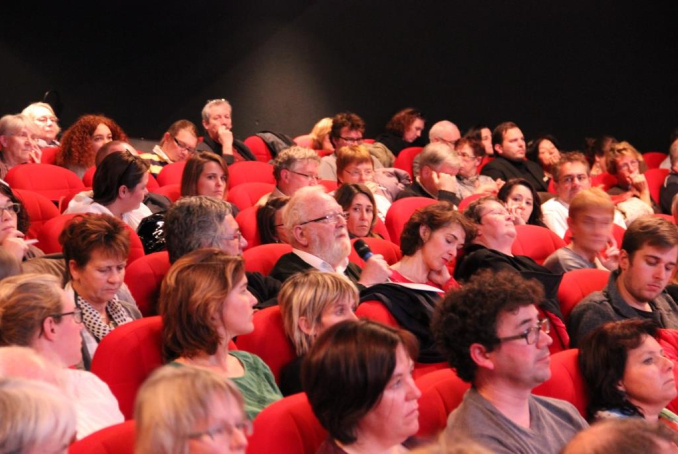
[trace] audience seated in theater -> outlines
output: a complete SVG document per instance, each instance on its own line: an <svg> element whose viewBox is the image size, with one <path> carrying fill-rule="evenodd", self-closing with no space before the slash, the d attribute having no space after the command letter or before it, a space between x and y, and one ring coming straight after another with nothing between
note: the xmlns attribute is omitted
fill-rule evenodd
<svg viewBox="0 0 678 454"><path fill-rule="evenodd" d="M375 300L381 302L393 316L401 327L412 333L417 337L420 347L417 361L421 363L439 363L445 361L437 347L430 328L430 323L434 309L440 302L444 290L459 287L447 268L449 264L457 255L457 251L463 246L465 241L472 239L475 233L475 226L446 202L441 202L417 210L405 226L401 237L402 259L391 267L392 273L389 283L374 285L361 292L361 301L370 301Z"/></svg>
<svg viewBox="0 0 678 454"><path fill-rule="evenodd" d="M335 151L346 146L359 145L362 143L365 126L364 121L356 114L349 112L344 112L336 115L332 118L332 125L330 133L330 141ZM336 153L331 154L322 158L318 171L319 177L324 180L337 181L336 157ZM375 169L383 167L383 164L373 155L372 159Z"/></svg>
<svg viewBox="0 0 678 454"><path fill-rule="evenodd" d="M329 117L325 117L318 121L314 126L312 130L309 134L311 141L309 147L315 150L330 151L334 151L334 147L330 139L330 133L332 128L333 120Z"/></svg>
<svg viewBox="0 0 678 454"><path fill-rule="evenodd" d="M457 195L461 200L474 194L480 194L495 195L504 183L500 178L496 181L489 177L484 175L479 175L478 169L482 161L486 154L482 143L476 140L465 137L457 141L455 145L455 150L460 159L460 165L458 174L456 175L457 183Z"/></svg>
<svg viewBox="0 0 678 454"><path fill-rule="evenodd" d="M522 178L514 178L505 183L498 192L497 198L504 203L509 212L513 215L513 220L516 225L535 225L545 227L543 220L539 195L528 181Z"/></svg>
<svg viewBox="0 0 678 454"><path fill-rule="evenodd" d="M391 202L382 190L381 186L375 181L375 173L374 166L367 148L363 145L354 145L339 148L336 153L337 180L340 185L347 184L364 184L372 193L375 199L377 214L383 221L390 206Z"/></svg>
<svg viewBox="0 0 678 454"><path fill-rule="evenodd" d="M592 163L590 176L598 176L609 171L606 164L606 156L611 146L618 142L614 137L607 135L602 135L596 138L585 138L585 154L589 162Z"/></svg>
<svg viewBox="0 0 678 454"><path fill-rule="evenodd" d="M547 183L552 177L552 167L561 159L560 146L556 138L549 134L544 134L530 141L527 145L527 150L526 155L528 159L540 165L545 176L545 180Z"/></svg>
<svg viewBox="0 0 678 454"><path fill-rule="evenodd" d="M455 278L460 281L467 281L481 269L490 269L494 271L507 270L517 273L528 279L533 278L538 280L544 286L545 298L541 303L541 308L551 320L558 337L566 339L565 327L557 298L557 293L562 275L555 275L529 257L513 254L511 250L517 234L512 215L500 201L493 197L488 196L472 202L463 214L476 224L477 234L472 243L466 245L463 257L457 263L455 269Z"/></svg>
<svg viewBox="0 0 678 454"><path fill-rule="evenodd" d="M426 145L420 154L420 172L411 185L399 193L397 199L409 197L423 197L450 202L457 206L461 200L458 194L458 185L455 177L459 171L461 164L459 157L451 147L443 143L437 142Z"/></svg>
<svg viewBox="0 0 678 454"><path fill-rule="evenodd" d="M54 386L29 379L0 379L0 412L3 416L0 420L0 452L25 454L40 453L66 453L75 433L76 417L73 408L67 397L63 396Z"/></svg>
<svg viewBox="0 0 678 454"><path fill-rule="evenodd" d="M314 150L298 146L293 146L280 152L273 161L273 171L276 182L276 186L273 192L264 195L257 203L258 206L263 206L269 199L284 196L291 196L300 188L319 184L318 167L320 163L320 158Z"/></svg>
<svg viewBox="0 0 678 454"><path fill-rule="evenodd" d="M494 150L492 142L492 129L487 125L483 124L479 124L473 126L466 131L463 137L469 139L473 139L481 143L485 151L485 155L492 157L494 154Z"/></svg>
<svg viewBox="0 0 678 454"><path fill-rule="evenodd" d="M415 108L409 107L399 111L391 118L387 124L384 132L375 138L375 142L382 145L385 153L389 158L389 162L385 162L383 158L380 159L386 168L391 166L402 149L417 145L412 144L419 139L425 127L425 119L421 111Z"/></svg>
<svg viewBox="0 0 678 454"><path fill-rule="evenodd" d="M347 228L350 238L375 237L381 237L373 231L377 220L377 216L375 212L375 197L367 186L359 183L353 184L344 184L335 191L334 196L337 202L341 206L343 211L348 213L347 224Z"/></svg>
<svg viewBox="0 0 678 454"><path fill-rule="evenodd" d="M232 131L232 108L229 102L224 99L214 99L207 102L202 110L202 124L207 134L198 146L198 151L211 151L216 154L223 157L225 162L229 165L238 161L255 161L256 159L253 153L245 143L236 139Z"/></svg>
<svg viewBox="0 0 678 454"><path fill-rule="evenodd" d="M579 152L563 153L559 162L552 167L554 186L558 196L543 203L541 208L545 225L560 237L564 237L568 228L567 222L569 205L574 197L581 191L591 188L591 180L589 176L589 165L583 154ZM614 223L626 229L626 224L620 211L615 210Z"/></svg>
<svg viewBox="0 0 678 454"><path fill-rule="evenodd" d="M664 351L658 341L658 326L653 320L636 318L603 324L581 340L579 351L579 361L583 377L587 387L589 399L587 413L591 421L612 418L642 418L650 422L662 422L678 432L678 416L665 407L676 397L677 393L673 370L674 366L673 361L664 355Z"/></svg>
<svg viewBox="0 0 678 454"><path fill-rule="evenodd" d="M402 444L418 431L418 400L421 394L412 377L413 363L417 351L416 341L410 333L367 320L341 322L326 330L313 344L302 367L302 383L314 413L330 437L318 449L317 454L374 453L401 453L407 451Z"/></svg>
<svg viewBox="0 0 678 454"><path fill-rule="evenodd" d="M11 189L4 181L0 181L0 248L10 254L20 262L36 257L44 255L44 253L37 247L24 239L30 224L28 213L22 203L13 193Z"/></svg>
<svg viewBox="0 0 678 454"><path fill-rule="evenodd" d="M56 277L50 275L26 274L5 279L0 286L0 346L13 346L30 347L53 368L52 372L61 391L73 404L77 417L77 438L81 438L106 427L123 422L124 418L114 397L107 385L92 373L72 368L82 361L81 338L83 311L75 306L73 300L67 298ZM36 367L27 357L22 357L9 351L3 351L4 374L39 379L41 376L29 377Z"/></svg>
<svg viewBox="0 0 678 454"><path fill-rule="evenodd" d="M244 454L248 443L246 438L252 434L252 425L245 415L242 396L235 385L222 374L206 369L194 367L184 367L180 368L165 366L156 371L147 379L139 390L135 404L135 415L136 431L135 452L140 453L171 454L180 453L223 453Z"/></svg>
<svg viewBox="0 0 678 454"><path fill-rule="evenodd" d="M641 216L654 213L654 205L650 195L649 187L644 175L646 168L641 154L628 142L623 141L612 145L606 156L606 163L608 172L617 178L617 185L610 187L607 192L615 197L617 208L623 213L627 226L636 219Z"/></svg>
<svg viewBox="0 0 678 454"><path fill-rule="evenodd" d="M368 286L386 281L391 273L386 262L378 253L368 260L363 270L348 260L351 248L351 244L346 225L348 214L343 212L340 205L319 186L299 189L288 203L283 213L283 219L293 251L281 256L269 275L283 282L294 274L309 269L315 268L321 271L342 273L359 286Z"/></svg>
<svg viewBox="0 0 678 454"><path fill-rule="evenodd" d="M101 115L83 115L63 133L61 144L61 152L57 154L55 163L72 171L81 178L87 169L95 164L95 157L97 150L106 143L115 140L127 141L127 137L123 130L111 119Z"/></svg>
<svg viewBox="0 0 678 454"><path fill-rule="evenodd" d="M615 453L636 454L667 454L675 452L678 441L678 435L664 424L647 422L639 419L611 419L593 425L589 428L578 433L563 450L561 454L592 454Z"/></svg>
<svg viewBox="0 0 678 454"><path fill-rule="evenodd" d="M181 184L181 197L202 195L220 199L226 199L228 192L228 186L229 172L225 161L222 157L210 152L200 152L192 155L187 161L182 175Z"/></svg>
<svg viewBox="0 0 678 454"><path fill-rule="evenodd" d="M188 120L178 120L172 124L164 134L159 145L154 146L152 152L140 154L142 158L150 162L150 171L154 176L158 175L164 166L176 162L186 161L190 156L196 152L196 147L198 143L198 131L195 125Z"/></svg>
<svg viewBox="0 0 678 454"><path fill-rule="evenodd" d="M163 319L163 358L174 366L206 368L220 373L233 380L243 396L247 416L251 420L268 405L282 397L269 367L257 356L243 351L229 351L228 344L234 337L252 332L254 328L252 317L257 300L248 290L243 259L214 248L195 250L182 257L173 264L163 281L160 294L160 313Z"/></svg>
<svg viewBox="0 0 678 454"><path fill-rule="evenodd" d="M51 106L43 102L35 102L24 108L21 114L32 120L39 129L37 144L40 148L59 146L60 144L57 138L60 131L59 120Z"/></svg>
<svg viewBox="0 0 678 454"><path fill-rule="evenodd" d="M631 224L625 233L621 247L618 270L610 274L609 282L603 291L592 293L582 300L572 311L568 319L568 329L572 347L576 347L585 335L606 322L635 318L645 318L654 319L661 328L678 329L678 306L665 289L674 272L678 254L678 227L664 219L648 216L639 218Z"/></svg>
<svg viewBox="0 0 678 454"><path fill-rule="evenodd" d="M141 318L141 314L135 304L119 299L117 295L124 280L126 263L129 252L129 233L121 221L111 216L103 214L87 214L73 218L65 227L58 240L63 246L63 250L68 282L65 287L66 297L81 310L84 327L82 334L84 341L82 345L84 366L88 371L99 342L112 330L135 319Z"/></svg>
<svg viewBox="0 0 678 454"><path fill-rule="evenodd" d="M544 266L555 274L561 274L572 270L586 268L595 268L613 271L618 268L620 251L612 233L615 208L610 196L598 188L590 188L580 192L573 198L569 208L568 226L571 233L571 242L566 246L557 250L545 260Z"/></svg>
<svg viewBox="0 0 678 454"><path fill-rule="evenodd" d="M497 453L557 453L579 431L587 427L587 423L571 403L556 399L532 395L532 389L550 378L549 359L549 319L539 319L535 301L544 300L543 290L537 281L524 279L511 271L494 272L487 270L477 274L460 289L451 291L437 308L432 325L436 338L450 365L461 379L472 384L459 407L449 415L446 432L451 439L468 438Z"/></svg>
<svg viewBox="0 0 678 454"><path fill-rule="evenodd" d="M95 213L111 215L122 220L135 231L142 219L152 214L151 210L142 203L148 192L147 185L149 177L149 165L146 161L127 152L122 153L116 152L105 157L97 168L94 175L93 190L78 193L70 202L64 214L77 213Z"/></svg>
<svg viewBox="0 0 678 454"><path fill-rule="evenodd" d="M504 122L497 126L493 133L492 140L495 152L495 159L485 165L481 171L481 175L486 175L495 180L500 179L507 181L512 178L523 178L529 181L538 192L547 192L548 186L543 171L540 165L534 162L525 160L526 152L525 140L522 132L514 122Z"/></svg>
<svg viewBox="0 0 678 454"><path fill-rule="evenodd" d="M302 362L316 338L328 328L344 320L357 320L354 313L358 299L358 292L356 287L349 281L334 273L325 273L314 270L309 270L297 274L288 279L281 288L278 298L285 331L295 348L297 358L283 367L281 373L280 388L284 396L302 392L301 377L301 370Z"/></svg>
<svg viewBox="0 0 678 454"><path fill-rule="evenodd" d="M671 204L674 197L678 192L678 137L672 144L669 151L670 165L670 171L660 189L660 202L662 213L667 214L671 214Z"/></svg>
<svg viewBox="0 0 678 454"><path fill-rule="evenodd" d="M289 240L287 232L284 227L282 213L290 198L285 196L270 199L266 204L258 208L256 213L257 229L259 236L260 244L281 243L289 244Z"/></svg>
<svg viewBox="0 0 678 454"><path fill-rule="evenodd" d="M20 274L21 274L21 268L20 264L14 256L9 252L5 249L0 247L0 282L6 278Z"/></svg>
<svg viewBox="0 0 678 454"><path fill-rule="evenodd" d="M41 154L36 142L39 135L39 129L29 118L22 115L5 115L0 120L0 179L4 179L9 170L15 166L31 162L40 162L40 158Z"/></svg>
<svg viewBox="0 0 678 454"><path fill-rule="evenodd" d="M429 138L429 143L442 142L455 149L457 142L461 136L459 129L455 124L447 120L441 120L436 123L430 128L428 136ZM412 161L412 171L414 176L419 175L420 161L420 154L417 154Z"/></svg>
<svg viewBox="0 0 678 454"><path fill-rule="evenodd" d="M220 199L203 196L183 197L172 205L165 216L165 236L170 263L174 263L185 254L200 248L217 248L232 256L240 256L247 244L241 233L238 225L231 214L230 204ZM256 272L246 272L248 291L255 296L260 306L272 305L281 285L279 281Z"/></svg>

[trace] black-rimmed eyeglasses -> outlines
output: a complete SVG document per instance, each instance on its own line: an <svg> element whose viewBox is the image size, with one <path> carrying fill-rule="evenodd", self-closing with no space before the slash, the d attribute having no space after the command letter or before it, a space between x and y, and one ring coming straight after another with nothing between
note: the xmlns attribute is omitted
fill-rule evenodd
<svg viewBox="0 0 678 454"><path fill-rule="evenodd" d="M346 221L349 216L349 212L344 212L340 213L333 213L314 219L299 223L299 226L305 225L311 223L319 223L328 224L334 222L334 223L338 222L340 218Z"/></svg>
<svg viewBox="0 0 678 454"><path fill-rule="evenodd" d="M528 345L532 345L536 343L539 337L539 333L543 332L547 334L550 333L550 323L548 319L544 318L539 320L537 325L538 326L526 329L523 333L517 335L499 338L498 337L499 342L505 342L520 339L524 339Z"/></svg>

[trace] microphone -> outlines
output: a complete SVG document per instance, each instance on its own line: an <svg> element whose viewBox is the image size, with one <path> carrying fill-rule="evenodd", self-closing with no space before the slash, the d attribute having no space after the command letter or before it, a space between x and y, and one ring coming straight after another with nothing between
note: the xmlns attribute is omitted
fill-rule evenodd
<svg viewBox="0 0 678 454"><path fill-rule="evenodd" d="M366 263L374 254L370 248L364 240L358 239L354 244L354 248L359 257Z"/></svg>

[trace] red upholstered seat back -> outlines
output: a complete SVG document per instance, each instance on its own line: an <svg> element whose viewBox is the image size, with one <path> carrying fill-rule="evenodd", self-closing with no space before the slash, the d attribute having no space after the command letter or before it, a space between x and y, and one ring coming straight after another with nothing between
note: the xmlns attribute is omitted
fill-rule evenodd
<svg viewBox="0 0 678 454"><path fill-rule="evenodd" d="M242 254L245 261L246 270L252 272L259 272L264 275L268 275L281 256L292 251L292 247L287 244L279 244L274 243L270 244L261 245L248 249Z"/></svg>
<svg viewBox="0 0 678 454"><path fill-rule="evenodd" d="M39 232L44 224L52 218L59 216L59 211L52 201L40 194L28 190L14 189L13 192L22 203L24 208L28 214L30 225L26 237L29 238L37 238ZM35 246L40 247L40 243Z"/></svg>
<svg viewBox="0 0 678 454"><path fill-rule="evenodd" d="M591 293L597 291L601 291L607 284L609 277L609 271L596 269L580 269L567 272L564 274L559 287L557 296L559 301L562 314L566 321L575 306L585 297Z"/></svg>
<svg viewBox="0 0 678 454"><path fill-rule="evenodd" d="M422 394L419 400L419 427L418 436L433 438L445 428L449 414L461 404L465 392L470 388L470 384L461 380L452 369L446 368L418 378L415 382Z"/></svg>
<svg viewBox="0 0 678 454"><path fill-rule="evenodd" d="M239 212L235 218L235 219L238 224L240 231L247 242L247 246L245 250L261 245L258 229L257 218L256 220L257 211L259 207L255 205L244 209Z"/></svg>
<svg viewBox="0 0 678 454"><path fill-rule="evenodd" d="M516 255L523 255L531 258L540 265L544 262L546 258L558 249L565 246L564 241L556 234L547 228L533 225L520 225L516 227L517 235L512 247L512 253Z"/></svg>
<svg viewBox="0 0 678 454"><path fill-rule="evenodd" d="M160 186L150 191L151 192L168 197L172 203L176 201L181 197L180 184L169 184L164 186Z"/></svg>
<svg viewBox="0 0 678 454"><path fill-rule="evenodd" d="M389 232L390 239L395 244L400 246L400 237L406 223L417 209L436 203L436 200L423 197L410 197L394 201L388 211L385 220L386 227Z"/></svg>
<svg viewBox="0 0 678 454"><path fill-rule="evenodd" d="M240 184L256 182L266 183L275 185L276 183L273 173L273 166L267 162L253 161L240 161L229 166L229 171L228 188L230 189Z"/></svg>
<svg viewBox="0 0 678 454"><path fill-rule="evenodd" d="M227 201L236 205L241 210L256 205L260 198L266 194L271 192L275 189L275 184L257 182L239 184L228 191Z"/></svg>
<svg viewBox="0 0 678 454"><path fill-rule="evenodd" d="M654 151L650 151L643 154L643 159L648 169L654 169L659 168L660 164L669 156L665 153L659 152Z"/></svg>
<svg viewBox="0 0 678 454"><path fill-rule="evenodd" d="M409 148L402 149L396 158L393 166L396 168L401 169L409 173L410 177L414 180L413 166L413 162L415 158L423 149L423 147L407 147Z"/></svg>
<svg viewBox="0 0 678 454"><path fill-rule="evenodd" d="M236 344L239 350L243 350L254 354L258 356L269 366L275 377L276 382L280 383L280 371L282 367L297 357L294 346L285 333L282 317L279 306L275 305L255 312L253 319L254 327L254 332L244 335L238 336Z"/></svg>
<svg viewBox="0 0 678 454"><path fill-rule="evenodd" d="M185 166L187 161L181 161L179 162L172 163L163 167L157 177L157 181L160 186L164 186L172 184L180 184Z"/></svg>
<svg viewBox="0 0 678 454"><path fill-rule="evenodd" d="M669 172L669 169L654 168L646 171L644 174L647 181L649 191L652 199L655 203L660 204L660 191L665 179Z"/></svg>
<svg viewBox="0 0 678 454"><path fill-rule="evenodd" d="M374 254L381 254L389 265L393 265L403 257L399 247L390 241L384 239L371 237L364 237L366 238L361 238L369 247ZM362 268L365 266L365 263L359 256L352 245L349 257L349 261L357 265ZM351 242L353 246L358 239L358 238L354 238Z"/></svg>
<svg viewBox="0 0 678 454"><path fill-rule="evenodd" d="M389 232L384 223L381 219L377 216L375 225L373 229L373 232L379 235L385 240L391 241Z"/></svg>
<svg viewBox="0 0 678 454"><path fill-rule="evenodd" d="M586 414L586 407L588 404L588 396L585 384L580 369L577 356L578 354L578 349L570 349L551 355L550 362L551 377L533 390L533 394L555 398L567 401L574 405L584 418Z"/></svg>
<svg viewBox="0 0 678 454"><path fill-rule="evenodd" d="M167 251L161 251L144 256L132 263L126 270L125 281L137 304L140 311L146 317L158 314L158 300L161 284L163 279L170 267L169 257Z"/></svg>
<svg viewBox="0 0 678 454"><path fill-rule="evenodd" d="M61 146L55 146L53 147L46 147L41 149L42 154L40 161L41 164L46 164L55 165L56 157L61 151Z"/></svg>
<svg viewBox="0 0 678 454"><path fill-rule="evenodd" d="M102 429L72 444L68 449L69 454L134 454L135 437L136 429L134 420L129 420L122 423Z"/></svg>
<svg viewBox="0 0 678 454"><path fill-rule="evenodd" d="M270 150L266 144L263 139L255 135L246 138L244 142L250 149L258 161L266 163L272 159L272 155Z"/></svg>
<svg viewBox="0 0 678 454"><path fill-rule="evenodd" d="M287 454L291 453L300 454L314 454L327 437L327 433L315 416L305 393L300 393L282 399L266 407L254 420L254 431L249 440L247 454Z"/></svg>
<svg viewBox="0 0 678 454"><path fill-rule="evenodd" d="M460 204L459 202L458 210L463 213L466 209L470 203L483 197L487 195L488 194L473 194L469 196L468 196L461 200Z"/></svg>
<svg viewBox="0 0 678 454"><path fill-rule="evenodd" d="M84 185L81 179L74 173L67 169L53 165L47 164L25 164L13 167L7 174L5 180L13 189L24 189L39 193L55 203L59 201L61 197L79 189L84 190Z"/></svg>
<svg viewBox="0 0 678 454"><path fill-rule="evenodd" d="M90 166L85 172L82 178L83 184L87 187L92 187L93 183L94 175L96 171L96 167L94 166Z"/></svg>
<svg viewBox="0 0 678 454"><path fill-rule="evenodd" d="M400 328L400 325L390 312L380 301L373 300L365 301L359 304L355 312L358 318L364 318L376 321L396 328Z"/></svg>

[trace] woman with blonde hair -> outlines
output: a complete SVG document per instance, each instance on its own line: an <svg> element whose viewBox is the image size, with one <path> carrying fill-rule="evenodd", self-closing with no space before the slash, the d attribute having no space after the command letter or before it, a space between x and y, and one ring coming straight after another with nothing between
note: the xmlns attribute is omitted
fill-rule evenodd
<svg viewBox="0 0 678 454"><path fill-rule="evenodd" d="M242 397L236 386L222 374L202 368L165 366L157 370L147 379L138 392L135 404L136 439L135 450L136 454L146 454L152 452L158 454L223 452L231 454L245 453L247 445L247 436L251 434L251 423L245 416Z"/></svg>
<svg viewBox="0 0 678 454"><path fill-rule="evenodd" d="M36 141L39 133L38 128L28 117L21 115L5 115L0 120L0 179L4 179L9 170L15 166L32 162L40 162L40 150L38 149Z"/></svg>
<svg viewBox="0 0 678 454"><path fill-rule="evenodd" d="M613 197L618 210L622 212L627 226L638 217L654 213L654 205L650 195L649 187L645 177L646 165L639 151L626 141L612 144L606 155L605 160L608 172L617 178L617 184L608 189L608 194Z"/></svg>
<svg viewBox="0 0 678 454"><path fill-rule="evenodd" d="M61 129L59 126L59 120L56 116L55 112L49 104L42 102L37 102L31 104L24 109L21 114L31 119L39 129L40 132L38 136L37 145L41 148L59 146L60 144L57 137Z"/></svg>
<svg viewBox="0 0 678 454"><path fill-rule="evenodd" d="M295 347L297 358L283 367L281 371L281 390L284 396L294 394L302 391L300 374L302 361L314 341L324 330L341 321L357 319L354 312L359 297L357 288L351 282L337 274L310 270L295 275L288 279L282 286L278 295L278 301L286 334Z"/></svg>
<svg viewBox="0 0 678 454"><path fill-rule="evenodd" d="M172 265L162 284L160 298L160 313L163 319L162 346L164 359L177 367L187 366L214 370L232 380L242 393L248 418L252 419L266 406L282 397L269 367L257 356L243 351L229 351L229 343L234 337L252 332L254 328L252 317L257 300L248 290L243 259L218 249L209 248L195 250L183 256Z"/></svg>

